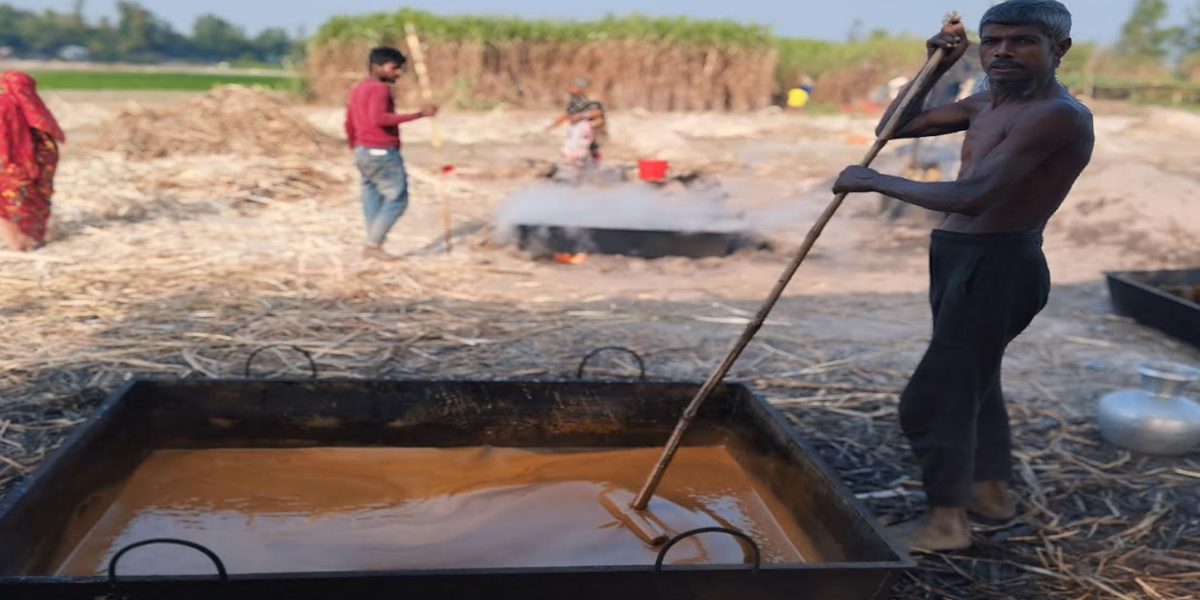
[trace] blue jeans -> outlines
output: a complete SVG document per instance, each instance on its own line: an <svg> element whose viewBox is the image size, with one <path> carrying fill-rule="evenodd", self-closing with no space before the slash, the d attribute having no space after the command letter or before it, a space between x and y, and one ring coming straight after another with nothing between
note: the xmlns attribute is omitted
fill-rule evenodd
<svg viewBox="0 0 1200 600"><path fill-rule="evenodd" d="M355 150L355 163L361 175L362 183L362 199L368 243L378 245L383 243L390 230L406 209L408 204L408 192L407 177L402 157L398 148L371 148L359 146Z"/></svg>

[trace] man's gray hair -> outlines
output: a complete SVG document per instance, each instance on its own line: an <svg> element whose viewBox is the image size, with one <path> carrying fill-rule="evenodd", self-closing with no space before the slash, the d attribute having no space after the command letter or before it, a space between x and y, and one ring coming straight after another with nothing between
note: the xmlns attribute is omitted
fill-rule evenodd
<svg viewBox="0 0 1200 600"><path fill-rule="evenodd" d="M1005 25L1039 25L1056 45L1071 37L1072 15L1065 5L1056 0L1008 0L992 7L985 13L981 21L980 31L988 24Z"/></svg>

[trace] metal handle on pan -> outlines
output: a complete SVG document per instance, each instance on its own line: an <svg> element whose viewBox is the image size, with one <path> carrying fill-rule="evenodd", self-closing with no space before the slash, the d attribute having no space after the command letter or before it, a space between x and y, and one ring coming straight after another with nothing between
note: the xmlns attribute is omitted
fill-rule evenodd
<svg viewBox="0 0 1200 600"><path fill-rule="evenodd" d="M659 552L655 564L655 571L662 572L664 561L669 551L673 546L687 538L706 533L724 533L735 537L750 547L753 560L752 571L756 573L761 569L761 554L758 544L746 534L737 530L718 527L707 527L685 532L673 538L665 544Z"/></svg>
<svg viewBox="0 0 1200 600"><path fill-rule="evenodd" d="M647 377L646 367L644 359L636 352L626 347L616 346L608 346L594 350L583 358L579 365L577 372L577 379L583 379L587 364L591 359L604 352L609 351L618 351L626 353L632 356L637 362L640 370L639 381L645 381Z"/></svg>
<svg viewBox="0 0 1200 600"><path fill-rule="evenodd" d="M303 355L308 361L311 371L311 379L318 379L318 368L315 359L309 351L294 345L278 344L273 344L258 348L250 354L245 363L244 372L246 378L251 378L251 367L254 360L263 352L270 349L284 347L289 348Z"/></svg>
<svg viewBox="0 0 1200 600"><path fill-rule="evenodd" d="M146 540L128 545L117 552L109 562L108 567L108 582L111 587L115 588L117 584L117 566L120 559L130 551L149 545L176 545L190 548L202 553L213 562L216 567L219 579L223 583L227 583L229 579L225 565L213 551L197 543L184 540L167 538L159 538Z"/></svg>

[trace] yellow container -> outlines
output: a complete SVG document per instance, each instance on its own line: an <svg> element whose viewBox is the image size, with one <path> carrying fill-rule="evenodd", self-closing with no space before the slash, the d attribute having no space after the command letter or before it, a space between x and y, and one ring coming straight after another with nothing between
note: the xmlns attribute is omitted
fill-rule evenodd
<svg viewBox="0 0 1200 600"><path fill-rule="evenodd" d="M787 103L789 107L800 108L806 105L810 98L809 92L801 88L796 88L789 91L787 99Z"/></svg>

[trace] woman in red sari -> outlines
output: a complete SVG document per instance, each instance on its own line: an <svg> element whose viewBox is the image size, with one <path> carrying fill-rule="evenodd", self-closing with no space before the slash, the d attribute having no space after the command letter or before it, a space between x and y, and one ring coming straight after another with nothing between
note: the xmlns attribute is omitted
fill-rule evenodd
<svg viewBox="0 0 1200 600"><path fill-rule="evenodd" d="M50 212L50 202L53 191L53 180L58 161L58 144L66 140L60 127L37 93L35 80L24 72L8 71L0 75L0 237L12 250L25 251L35 248L44 241Z"/></svg>

